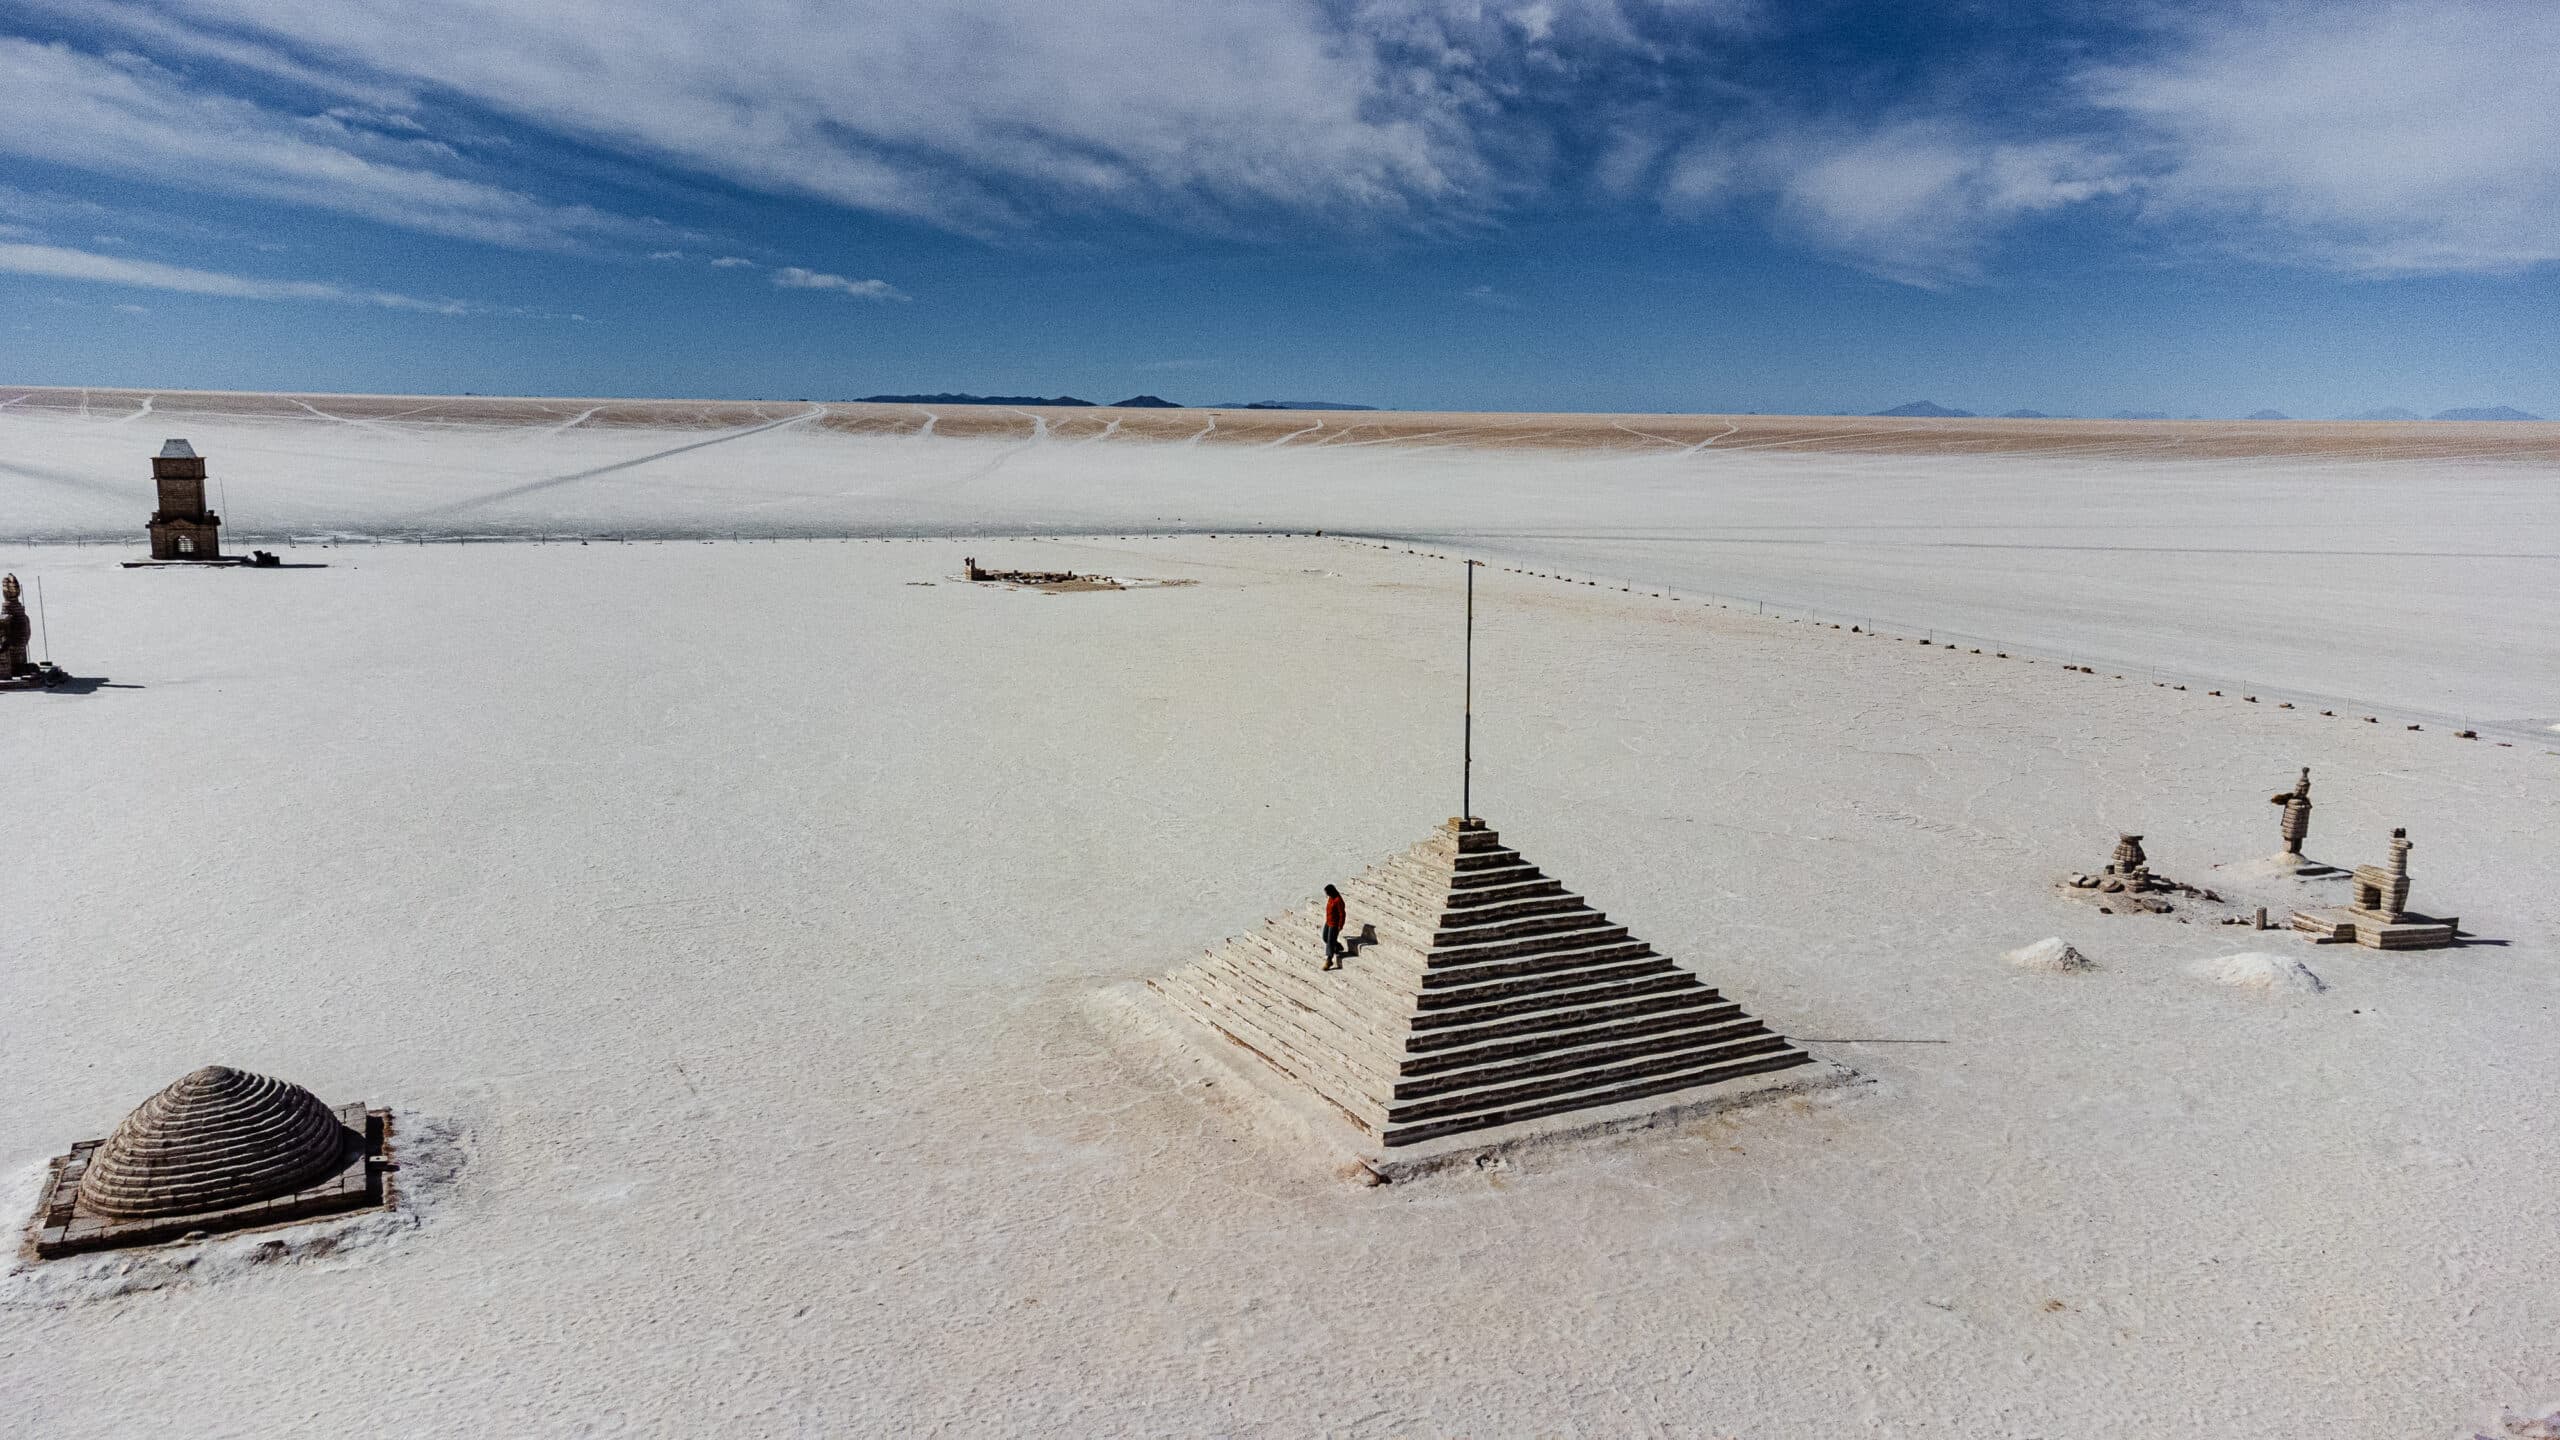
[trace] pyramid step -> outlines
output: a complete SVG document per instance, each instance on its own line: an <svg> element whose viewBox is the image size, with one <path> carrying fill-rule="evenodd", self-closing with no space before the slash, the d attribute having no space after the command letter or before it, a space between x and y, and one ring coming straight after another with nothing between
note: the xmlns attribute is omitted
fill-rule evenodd
<svg viewBox="0 0 2560 1440"><path fill-rule="evenodd" d="M1601 945L1562 947L1538 954L1461 966L1427 966L1419 982L1424 989L1442 989L1494 980L1534 976L1556 976L1566 972L1655 956L1651 946L1640 940L1629 939ZM1559 979L1556 983L1565 984L1572 981Z"/></svg>
<svg viewBox="0 0 2560 1440"><path fill-rule="evenodd" d="M1704 987L1693 974L1675 966L1664 970L1567 989L1536 990L1500 997L1479 998L1443 993L1418 997L1419 1007L1413 1023L1417 1033L1472 1025L1596 1003L1650 996L1665 992Z"/></svg>
<svg viewBox="0 0 2560 1440"><path fill-rule="evenodd" d="M1428 1075L1503 1059L1575 1049L1586 1045L1730 1022L1752 1020L1736 1003L1721 1001L1685 1004L1628 1015L1565 1014L1554 1017L1549 1028L1482 1039L1482 1043L1407 1054L1399 1071L1406 1076Z"/></svg>
<svg viewBox="0 0 2560 1440"><path fill-rule="evenodd" d="M1539 913L1536 907L1567 908L1586 903L1562 889L1561 883L1550 879L1515 882L1471 891L1419 889L1370 871L1343 886L1355 907L1363 901L1435 923L1452 923L1461 916L1493 920L1512 914Z"/></svg>
<svg viewBox="0 0 2560 1440"><path fill-rule="evenodd" d="M1372 868L1378 873L1392 876L1401 884L1432 893L1468 891L1547 879L1537 867L1515 856L1500 864L1480 864L1458 869L1443 862L1424 861L1408 854L1389 858Z"/></svg>
<svg viewBox="0 0 2560 1440"><path fill-rule="evenodd" d="M1276 965L1250 947L1240 946L1216 958L1209 968L1216 975L1235 974L1237 984L1247 984L1315 1012L1345 1037L1341 1048L1355 1048L1389 1070L1403 1059L1402 1036L1411 1024L1411 999L1342 970L1326 972L1315 966Z"/></svg>
<svg viewBox="0 0 2560 1440"><path fill-rule="evenodd" d="M1414 992L1481 984L1489 981L1552 974L1652 957L1652 948L1641 940L1621 939L1586 945L1571 935L1557 937L1552 945L1508 958L1444 965L1384 930L1376 944L1362 944L1354 954L1352 969L1409 998ZM1305 956L1311 964L1320 962L1323 944L1312 915L1279 917L1254 935L1281 957ZM1555 984L1580 983L1569 979L1556 979Z"/></svg>
<svg viewBox="0 0 2560 1440"><path fill-rule="evenodd" d="M1435 969L1552 952L1561 948L1587 948L1631 938L1625 925L1598 924L1585 928L1549 931L1515 937L1432 946L1426 955L1429 966Z"/></svg>
<svg viewBox="0 0 2560 1440"><path fill-rule="evenodd" d="M1416 956L1429 956L1453 949L1516 942L1535 942L1549 936L1571 934L1607 924L1607 916L1584 908L1576 912L1561 912L1548 916L1527 917L1484 927L1444 927L1383 911L1363 912L1354 916L1375 925L1378 935Z"/></svg>
<svg viewBox="0 0 2560 1440"><path fill-rule="evenodd" d="M1692 983L1661 986L1628 994L1624 985L1615 984L1540 995L1538 1009L1465 1023L1474 1012L1458 1012L1453 1016L1422 1017L1448 1022L1412 1030L1405 1042L1407 1055L1418 1055L1557 1028L1677 1012L1725 1002L1721 993L1675 967L1670 973Z"/></svg>
<svg viewBox="0 0 2560 1440"><path fill-rule="evenodd" d="M1345 958L1339 970L1323 971L1321 940L1312 925L1285 927L1268 926L1238 939L1263 951L1269 965L1295 975L1318 975L1328 986L1339 987L1347 1002L1356 1000L1388 1030L1408 1024L1415 1010L1414 995L1420 989L1418 961L1396 958L1389 946L1367 945Z"/></svg>
<svg viewBox="0 0 2560 1440"><path fill-rule="evenodd" d="M1484 961L1508 961L1519 956L1539 956L1564 948L1590 948L1627 939L1626 926L1602 923L1569 930L1540 930L1532 935L1517 935L1432 946L1422 953L1433 970L1446 966L1467 966ZM1586 913L1590 920L1606 920L1596 909Z"/></svg>
<svg viewBox="0 0 2560 1440"><path fill-rule="evenodd" d="M1389 1106L1389 1126L1455 1116L1474 1110L1510 1108L1557 1097L1566 1093L1642 1081L1662 1074L1708 1067L1793 1050L1785 1038L1762 1029L1761 1033L1732 1041L1644 1057L1607 1066L1462 1091Z"/></svg>
<svg viewBox="0 0 2560 1440"><path fill-rule="evenodd" d="M1259 1057L1273 1069L1303 1085L1363 1129L1378 1134L1384 1125L1384 1105L1340 1062L1294 1042L1293 1037L1272 1030L1260 1016L1225 1005L1172 975L1150 982L1181 1011Z"/></svg>
<svg viewBox="0 0 2560 1440"><path fill-rule="evenodd" d="M1398 1104L1461 1092L1473 1093L1547 1077L1576 1076L1658 1061L1670 1062L1699 1051L1716 1050L1771 1034L1765 1025L1752 1017L1741 1015L1674 1031L1663 1031L1599 1040L1591 1044L1490 1061L1468 1068L1425 1075L1409 1075L1395 1081L1391 1096Z"/></svg>
<svg viewBox="0 0 2560 1440"><path fill-rule="evenodd" d="M1801 1051L1790 1049L1690 1070L1672 1071L1631 1081L1494 1107L1486 1110L1404 1125L1389 1124L1379 1137L1390 1148L1483 1129L1629 1101L1771 1073L1813 1063L1813 1057Z"/></svg>
<svg viewBox="0 0 2560 1440"><path fill-rule="evenodd" d="M1403 1017L1382 1015L1371 996L1337 986L1325 985L1341 972L1320 972L1313 976L1252 964L1243 954L1227 952L1200 962L1194 969L1204 982L1224 984L1235 992L1240 1002L1259 1003L1274 1014L1274 1022L1305 1027L1331 1051L1359 1059L1373 1069L1392 1070L1401 1061L1400 1036Z"/></svg>
<svg viewBox="0 0 2560 1440"><path fill-rule="evenodd" d="M1483 1003L1521 998L1615 980L1624 980L1668 972L1685 974L1669 958L1648 953L1638 957L1579 967L1571 971L1524 975L1442 987L1428 985L1416 995L1418 1012L1472 1007Z"/></svg>
<svg viewBox="0 0 2560 1440"><path fill-rule="evenodd" d="M1576 898L1560 905L1550 901L1540 912L1510 918L1478 920L1471 915L1454 924L1441 925L1428 936L1428 948L1436 953L1450 949L1586 929L1606 924L1608 916Z"/></svg>
<svg viewBox="0 0 2560 1440"><path fill-rule="evenodd" d="M1535 899L1543 894L1565 894L1561 883L1533 874L1465 890L1443 879L1436 884L1384 866L1361 873L1343 889L1370 897L1370 903L1437 920L1455 910L1467 910L1479 901L1494 905L1509 899Z"/></svg>

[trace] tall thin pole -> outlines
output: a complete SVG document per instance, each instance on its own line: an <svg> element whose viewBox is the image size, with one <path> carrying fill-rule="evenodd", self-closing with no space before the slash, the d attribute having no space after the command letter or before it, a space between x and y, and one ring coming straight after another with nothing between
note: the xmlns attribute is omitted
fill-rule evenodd
<svg viewBox="0 0 2560 1440"><path fill-rule="evenodd" d="M45 602L42 577L39 575L36 579L39 601L39 618L43 641L44 661L50 665L49 624L49 616Z"/></svg>
<svg viewBox="0 0 2560 1440"><path fill-rule="evenodd" d="M1466 563L1466 595L1464 713L1462 747L1462 803L1460 815L1463 821L1472 819L1471 795L1472 739L1472 645L1474 610L1473 599L1473 576L1479 562L1469 559Z"/></svg>

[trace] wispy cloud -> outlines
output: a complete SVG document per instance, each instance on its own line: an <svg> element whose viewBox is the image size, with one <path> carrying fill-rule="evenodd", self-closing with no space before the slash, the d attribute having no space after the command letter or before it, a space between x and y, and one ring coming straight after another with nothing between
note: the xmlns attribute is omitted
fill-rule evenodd
<svg viewBox="0 0 2560 1440"><path fill-rule="evenodd" d="M1522 302L1516 297L1498 290L1490 284L1478 284L1461 292L1461 297L1471 303L1488 308L1514 310L1522 308Z"/></svg>
<svg viewBox="0 0 2560 1440"><path fill-rule="evenodd" d="M715 268L729 268L754 267L756 262L745 258L732 255L725 255L713 259L708 263Z"/></svg>
<svg viewBox="0 0 2560 1440"><path fill-rule="evenodd" d="M651 261L665 262L670 261L680 261L686 258L686 253L680 250L664 250L650 253L648 257Z"/></svg>
<svg viewBox="0 0 2560 1440"><path fill-rule="evenodd" d="M0 150L74 168L134 177L185 188L246 195L350 214L405 228L523 248L564 248L585 237L633 232L636 224L583 206L557 205L505 188L441 172L452 152L434 141L373 135L324 117L298 117L246 101L204 92L139 60L119 62L64 47L0 37Z"/></svg>
<svg viewBox="0 0 2560 1440"><path fill-rule="evenodd" d="M2546 0L2169 0L1946 7L1945 28L2039 35L2007 52L1960 44L1879 58L1851 8L1754 0L1092 0L1068 26L1028 0L857 6L858 22L799 0L631 0L604 22L592 5L453 0L423 9L375 0L166 0L156 10L19 0L150 60L0 39L0 150L116 176L258 197L516 247L665 246L672 233L550 198L551 179L512 179L445 121L500 116L532 132L757 189L989 234L1098 215L1242 236L1394 229L1427 235L1467 232L1523 214L1651 204L1674 216L1742 216L1879 276L1934 287L1995 276L2005 240L2075 210L2105 214L2110 244L2165 253L2217 247L2363 274L2506 269L2560 258L2560 8Z"/></svg>
<svg viewBox="0 0 2560 1440"><path fill-rule="evenodd" d="M833 291L864 299L879 301L902 301L912 298L887 282L877 279L854 280L844 276L813 271L795 265L774 270L773 284L785 288Z"/></svg>
<svg viewBox="0 0 2560 1440"><path fill-rule="evenodd" d="M2158 223L2210 225L2211 233L2260 255L2379 273L2505 270L2560 259L2560 7L2541 0L2365 0L2204 14L2177 31L2160 55L2092 70L2084 80L2094 104L2129 123L2126 142L2154 168L2145 188L2147 217Z"/></svg>
<svg viewBox="0 0 2560 1440"><path fill-rule="evenodd" d="M263 279L44 245L0 244L0 272L250 300L324 301L439 314L466 314L478 308L461 301L421 299L401 294L322 281Z"/></svg>

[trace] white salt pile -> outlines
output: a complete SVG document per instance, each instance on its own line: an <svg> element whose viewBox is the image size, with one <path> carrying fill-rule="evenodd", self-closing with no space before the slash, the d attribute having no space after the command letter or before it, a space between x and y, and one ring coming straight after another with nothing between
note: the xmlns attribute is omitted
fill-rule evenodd
<svg viewBox="0 0 2560 1440"><path fill-rule="evenodd" d="M2060 937L2049 937L2006 953L2004 957L2009 963L2024 969L2052 972L2075 972L2095 969L2094 963Z"/></svg>
<svg viewBox="0 0 2560 1440"><path fill-rule="evenodd" d="M2224 956L2209 957L2190 963L2187 974L2227 986L2271 992L2317 993L2327 988L2322 980L2298 959L2262 952L2246 952Z"/></svg>

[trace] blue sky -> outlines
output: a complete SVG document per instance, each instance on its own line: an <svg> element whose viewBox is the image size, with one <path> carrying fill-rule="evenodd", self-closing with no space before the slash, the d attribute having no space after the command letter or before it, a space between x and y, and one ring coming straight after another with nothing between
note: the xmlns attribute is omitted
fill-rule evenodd
<svg viewBox="0 0 2560 1440"><path fill-rule="evenodd" d="M449 0L429 8L386 0L13 0L0 14L0 381L120 386L824 398L943 388L1183 399L1332 398L1411 408L1864 411L1923 396L1965 409L2306 415L2503 402L2560 417L2560 5L2546 0L1860 4L1799 0L1095 0L1069 7L1014 0Z"/></svg>

